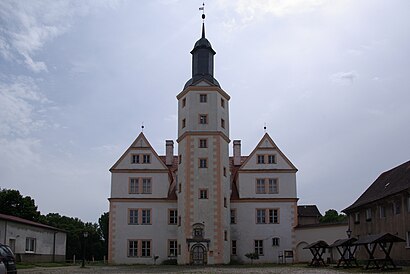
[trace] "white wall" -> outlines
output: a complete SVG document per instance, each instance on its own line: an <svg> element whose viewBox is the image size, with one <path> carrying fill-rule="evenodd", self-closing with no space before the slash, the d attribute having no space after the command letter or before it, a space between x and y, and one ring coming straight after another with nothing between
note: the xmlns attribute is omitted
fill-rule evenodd
<svg viewBox="0 0 410 274"><path fill-rule="evenodd" d="M279 202L275 203L271 202L237 202L231 201L231 209L236 209L237 219L237 224L231 224L231 240L237 240L237 256L232 256L232 258L242 261L249 262L249 261L245 256L246 253L254 253L254 240L264 240L264 256L260 256L259 260L256 260L255 263L274 263L278 262L279 251L294 249L293 243L294 237L293 229L295 217L295 202ZM256 224L256 208L279 208L279 224ZM280 246L272 247L272 237L280 237Z"/></svg>
<svg viewBox="0 0 410 274"><path fill-rule="evenodd" d="M177 240L177 225L168 225L168 209L177 209L177 202L162 202L143 202L139 203L127 202L111 202L111 208L116 208L110 213L115 221L114 232L112 236L112 241L113 255L112 262L118 264L153 264L154 262L153 256L159 256L158 263L168 258L168 239ZM128 257L128 239L152 240L151 245L151 258L146 258ZM128 225L128 208L151 208L151 225Z"/></svg>
<svg viewBox="0 0 410 274"><path fill-rule="evenodd" d="M326 242L330 245L334 243L337 239L343 239L347 238L346 232L348 228L347 224L338 225L310 226L295 228L296 244L296 260L299 262L310 262L313 256L309 250L304 249L302 248L306 246L317 241L322 240ZM335 248L331 252L327 251L323 256L326 262L328 257L333 261L339 259L340 256Z"/></svg>
<svg viewBox="0 0 410 274"><path fill-rule="evenodd" d="M148 169L148 171L144 173L112 173L111 186L111 198L165 198L168 196L169 184L170 186L168 172L160 173L150 173ZM152 194L129 194L129 178L151 178Z"/></svg>
<svg viewBox="0 0 410 274"><path fill-rule="evenodd" d="M238 178L237 184L240 198L296 198L296 173L276 173L272 172L266 173L261 172L259 173L246 173L240 172ZM277 178L278 180L279 194L256 194L256 178Z"/></svg>
<svg viewBox="0 0 410 274"><path fill-rule="evenodd" d="M15 247L15 253L18 254L28 254L26 253L41 255L53 255L54 235L56 233L55 244L56 248L55 251L55 255L65 256L66 252L66 233L29 225L19 223L10 221L0 220L0 242L9 245L10 239L14 239L16 244ZM34 238L36 243L35 249L35 253L26 252L26 238Z"/></svg>

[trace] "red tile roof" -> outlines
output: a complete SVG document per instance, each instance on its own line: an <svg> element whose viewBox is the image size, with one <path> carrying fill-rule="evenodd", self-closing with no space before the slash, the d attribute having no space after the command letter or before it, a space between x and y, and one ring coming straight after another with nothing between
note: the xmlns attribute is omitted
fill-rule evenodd
<svg viewBox="0 0 410 274"><path fill-rule="evenodd" d="M66 232L65 231L51 226L46 225L36 222L13 216L4 214L0 214L0 219L18 223L39 227L56 231Z"/></svg>

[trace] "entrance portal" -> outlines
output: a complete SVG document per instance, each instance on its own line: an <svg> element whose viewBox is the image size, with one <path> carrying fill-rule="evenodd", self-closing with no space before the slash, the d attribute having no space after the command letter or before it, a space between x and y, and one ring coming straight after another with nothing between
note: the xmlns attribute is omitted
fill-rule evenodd
<svg viewBox="0 0 410 274"><path fill-rule="evenodd" d="M200 244L196 244L198 245L194 245L191 250L191 263L195 265L202 265L206 264L206 250L204 246Z"/></svg>

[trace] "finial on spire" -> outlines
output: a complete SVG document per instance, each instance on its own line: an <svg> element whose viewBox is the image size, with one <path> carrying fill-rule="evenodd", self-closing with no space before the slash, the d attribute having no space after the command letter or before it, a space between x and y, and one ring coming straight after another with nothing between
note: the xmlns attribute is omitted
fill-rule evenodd
<svg viewBox="0 0 410 274"><path fill-rule="evenodd" d="M264 124L264 131L266 134L267 130L266 121Z"/></svg>
<svg viewBox="0 0 410 274"><path fill-rule="evenodd" d="M205 18L204 7L205 5L203 1L202 7L199 8L199 10L202 10L203 14L202 12L202 17L203 21Z"/></svg>
<svg viewBox="0 0 410 274"><path fill-rule="evenodd" d="M144 122L142 122L141 127L141 132L143 132L144 128Z"/></svg>
<svg viewBox="0 0 410 274"><path fill-rule="evenodd" d="M205 27L204 22L205 18L204 7L205 5L203 1L202 7L199 8L199 10L202 10L202 17L203 21L202 28L202 38L205 38Z"/></svg>

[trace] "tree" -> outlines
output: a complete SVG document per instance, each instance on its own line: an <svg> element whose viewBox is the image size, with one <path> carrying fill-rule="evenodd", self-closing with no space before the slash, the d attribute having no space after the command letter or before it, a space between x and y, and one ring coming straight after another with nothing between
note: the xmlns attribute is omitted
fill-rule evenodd
<svg viewBox="0 0 410 274"><path fill-rule="evenodd" d="M34 200L29 196L22 196L18 190L6 189L0 189L0 213L14 216L33 221L38 221L41 213L37 211L37 207Z"/></svg>
<svg viewBox="0 0 410 274"><path fill-rule="evenodd" d="M100 230L101 230L102 235L104 243L105 253L106 256L108 253L108 248L109 230L109 212L104 212L100 217L98 221Z"/></svg>
<svg viewBox="0 0 410 274"><path fill-rule="evenodd" d="M330 210L326 211L324 216L320 217L319 222L322 223L337 223L344 222L347 220L347 216L344 214L339 214L336 210L332 209L328 209Z"/></svg>

